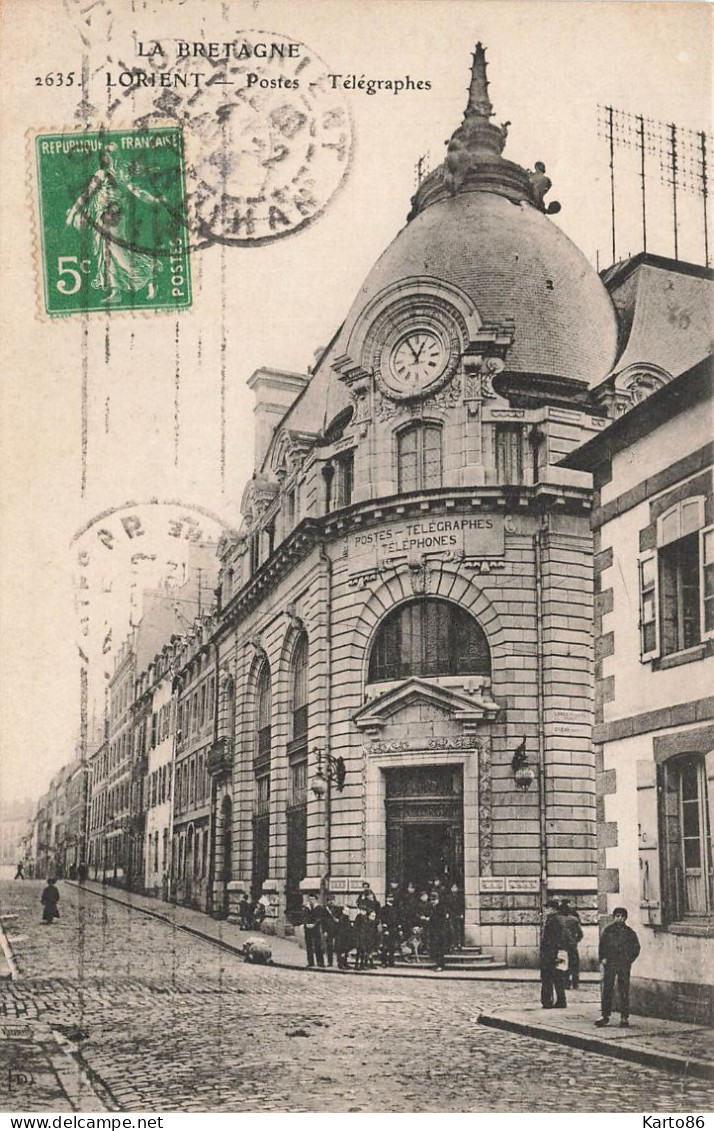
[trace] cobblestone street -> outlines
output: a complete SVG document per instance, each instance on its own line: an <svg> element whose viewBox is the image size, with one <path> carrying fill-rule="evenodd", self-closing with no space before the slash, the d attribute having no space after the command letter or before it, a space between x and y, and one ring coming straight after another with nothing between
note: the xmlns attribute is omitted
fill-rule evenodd
<svg viewBox="0 0 714 1131"><path fill-rule="evenodd" d="M251 966L199 938L67 884L61 884L61 919L49 928L40 925L39 882L0 884L4 911L18 916L7 925L22 977L1 987L3 1110L89 1110L90 1105L121 1111L263 1111L280 1112L711 1111L714 1086L646 1068L476 1025L480 1010L532 1003L536 983L459 982L342 976ZM579 990L578 1000L594 998L596 987Z"/></svg>

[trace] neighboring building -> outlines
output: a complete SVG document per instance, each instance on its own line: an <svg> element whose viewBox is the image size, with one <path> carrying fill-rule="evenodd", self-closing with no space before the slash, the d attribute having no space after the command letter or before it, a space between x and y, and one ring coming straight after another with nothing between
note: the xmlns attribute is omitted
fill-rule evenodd
<svg viewBox="0 0 714 1131"><path fill-rule="evenodd" d="M169 879L171 863L172 789L176 707L173 694L174 660L180 638L174 636L157 655L145 674L147 692L151 698L151 716L148 746L147 775L144 789L145 799L145 871L144 886L147 893L165 899L169 898Z"/></svg>
<svg viewBox="0 0 714 1131"><path fill-rule="evenodd" d="M621 903L629 908L629 923L639 934L643 951L633 969L632 998L634 1011L694 1022L710 1022L714 1017L714 864L711 839L714 817L714 540L712 358L674 377L665 371L645 403L639 403L565 462L571 467L593 471L596 489L593 523L596 541L596 738L600 767L599 783L600 886L603 916ZM712 272L707 272L709 292L677 308L689 327L704 310L710 320ZM689 268L669 263L668 272L682 288L676 273ZM671 323L663 319L662 338L671 338Z"/></svg>
<svg viewBox="0 0 714 1131"><path fill-rule="evenodd" d="M88 843L88 873L91 879L106 880L108 862L106 832L109 820L109 787L110 780L108 739L104 739L88 755L89 777L89 794L87 839Z"/></svg>
<svg viewBox="0 0 714 1131"><path fill-rule="evenodd" d="M27 850L26 837L28 826L33 814L33 805L28 801L16 801L18 802L3 804L0 808L0 865L17 867L18 862L25 860L25 854Z"/></svg>
<svg viewBox="0 0 714 1131"><path fill-rule="evenodd" d="M173 896L177 902L206 911L211 909L210 840L212 791L207 759L214 740L217 676L215 650L211 643L213 619L208 615L196 621L192 629L183 638L175 659L177 700L173 821Z"/></svg>
<svg viewBox="0 0 714 1131"><path fill-rule="evenodd" d="M118 650L114 672L109 682L109 699L107 775L103 780L107 798L106 821L103 832L105 842L104 871L108 880L122 885L126 884L130 863L133 859L134 839L130 825L132 766L134 754L134 727L133 712L135 685L137 671L135 641L130 636Z"/></svg>
<svg viewBox="0 0 714 1131"><path fill-rule="evenodd" d="M64 876L75 876L81 863L86 865L87 853L86 833L87 823L88 789L89 768L86 761L79 757L67 768L66 801L67 808L66 821L66 831L64 847Z"/></svg>

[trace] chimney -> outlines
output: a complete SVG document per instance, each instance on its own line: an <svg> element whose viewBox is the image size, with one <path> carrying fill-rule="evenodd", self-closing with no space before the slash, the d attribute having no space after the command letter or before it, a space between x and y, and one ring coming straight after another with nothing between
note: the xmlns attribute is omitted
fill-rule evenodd
<svg viewBox="0 0 714 1131"><path fill-rule="evenodd" d="M305 375L265 368L260 368L252 374L247 383L256 396L255 412L255 470L260 471L275 429L293 403L309 382L309 377Z"/></svg>

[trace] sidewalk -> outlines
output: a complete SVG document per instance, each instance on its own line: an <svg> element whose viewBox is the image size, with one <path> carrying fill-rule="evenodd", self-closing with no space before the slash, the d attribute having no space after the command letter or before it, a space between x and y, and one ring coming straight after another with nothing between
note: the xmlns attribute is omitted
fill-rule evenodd
<svg viewBox="0 0 714 1131"><path fill-rule="evenodd" d="M273 966L306 970L306 959L300 936L291 939L278 936L261 935L259 931L242 931L237 925L224 920L213 919L205 913L92 881L86 881L82 886L88 892L149 914L174 926L208 940L230 952L240 954L247 939L258 936L270 945L273 955ZM318 973L335 976L386 977L415 979L454 980L470 982L504 982L508 983L539 982L539 971L522 968L465 971L446 969L439 973L428 963L419 966L405 966L359 971L344 971L328 967ZM588 989L599 985L599 973L585 971L581 976L581 984ZM75 882L64 880L76 887L81 886Z"/></svg>
<svg viewBox="0 0 714 1131"><path fill-rule="evenodd" d="M477 1017L480 1024L559 1044L571 1046L604 1055L631 1061L684 1075L714 1080L714 1029L650 1017L636 1016L630 1018L631 1028L620 1029L618 1014L612 1019L609 1026L597 1030L594 1023L601 1013L597 1004L570 1001L567 1009L543 1012L539 1005L518 1009L501 1009Z"/></svg>

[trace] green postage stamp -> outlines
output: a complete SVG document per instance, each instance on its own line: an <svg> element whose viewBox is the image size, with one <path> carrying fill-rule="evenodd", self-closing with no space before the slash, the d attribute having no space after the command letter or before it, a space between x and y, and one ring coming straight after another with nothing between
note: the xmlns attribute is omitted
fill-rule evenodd
<svg viewBox="0 0 714 1131"><path fill-rule="evenodd" d="M91 312L174 310L189 307L192 303L183 136L177 127L41 134L35 138L42 260L41 264L46 312L51 315Z"/></svg>

